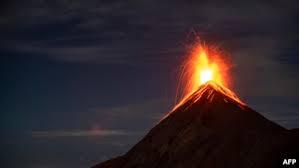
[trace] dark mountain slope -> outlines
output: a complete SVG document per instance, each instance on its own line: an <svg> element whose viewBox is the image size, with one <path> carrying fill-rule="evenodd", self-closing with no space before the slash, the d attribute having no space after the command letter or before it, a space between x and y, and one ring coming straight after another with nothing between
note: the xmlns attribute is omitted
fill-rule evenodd
<svg viewBox="0 0 299 168"><path fill-rule="evenodd" d="M128 152L122 156L105 162L93 167L96 168L184 168L207 167L211 168L228 167L281 167L283 157L293 157L299 150L298 145L299 139L297 130L288 130L270 121L251 109L243 103L229 90L214 83L210 82L202 86L185 100L184 100L169 114L162 120L137 144Z"/></svg>

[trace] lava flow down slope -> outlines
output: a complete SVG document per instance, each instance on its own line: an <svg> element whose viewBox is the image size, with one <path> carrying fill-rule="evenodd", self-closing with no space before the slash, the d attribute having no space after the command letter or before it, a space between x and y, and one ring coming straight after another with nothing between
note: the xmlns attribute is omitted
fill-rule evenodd
<svg viewBox="0 0 299 168"><path fill-rule="evenodd" d="M200 168L207 168L236 167L249 168L257 167L261 168L270 167L282 167L283 159L297 156L299 149L299 131L296 129L288 130L269 120L250 108L244 103L230 90L217 81L211 79L209 73L204 73L208 75L207 80L203 80L196 89L190 89L193 91L187 96L155 126L154 126L144 138L125 154L94 166L93 168Z"/></svg>

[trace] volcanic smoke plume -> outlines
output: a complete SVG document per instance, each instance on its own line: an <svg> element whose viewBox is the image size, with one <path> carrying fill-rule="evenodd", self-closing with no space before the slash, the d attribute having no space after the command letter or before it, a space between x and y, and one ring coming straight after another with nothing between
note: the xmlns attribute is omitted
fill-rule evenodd
<svg viewBox="0 0 299 168"><path fill-rule="evenodd" d="M298 157L299 145L299 129L288 130L268 120L258 113L253 110L240 100L232 91L225 87L223 77L215 73L219 72L219 66L210 63L206 53L200 52L199 55L201 62L200 66L195 66L193 73L198 79L193 80L189 86L189 91L173 110L168 114L138 143L130 150L126 154L99 164L92 168L195 168L199 167L203 168L240 167L244 168L255 167L265 168L272 167L282 167L283 159L294 158Z"/></svg>

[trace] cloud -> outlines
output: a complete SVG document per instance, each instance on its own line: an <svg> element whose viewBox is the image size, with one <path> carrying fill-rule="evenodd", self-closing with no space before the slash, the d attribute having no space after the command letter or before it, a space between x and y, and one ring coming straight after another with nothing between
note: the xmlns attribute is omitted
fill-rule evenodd
<svg viewBox="0 0 299 168"><path fill-rule="evenodd" d="M102 137L117 136L123 136L138 135L141 133L139 132L132 132L120 130L70 130L68 131L32 131L31 133L32 137L36 138L40 138L47 137L45 138L63 137L83 137L98 136Z"/></svg>
<svg viewBox="0 0 299 168"><path fill-rule="evenodd" d="M105 107L93 107L89 109L89 114L90 118L89 123L92 123L90 127L98 127L111 128L115 129L120 128L127 130L141 132L145 133L149 129L151 128L171 109L170 104L171 104L169 99L149 99L151 100L140 101L142 102L129 103L125 105L117 105Z"/></svg>
<svg viewBox="0 0 299 168"><path fill-rule="evenodd" d="M120 1L104 2L91 1L87 2L73 1L54 1L50 3L44 0L25 4L26 7L17 12L19 15L20 19L17 23L18 27L11 28L17 32L21 29L29 33L36 38L32 39L22 35L16 36L8 36L9 38L14 37L19 44L15 46L21 49L24 44L33 44L29 48L34 48L37 53L44 55L59 61L105 62L108 56L113 61L119 62L119 57L133 62L137 54L141 57L148 52L154 52L149 56L153 57L161 51L168 49L167 42L172 41L182 42L182 39L191 28L195 28L201 34L205 34L209 40L210 36L222 36L229 41L231 36L241 40L249 36L270 34L272 39L279 37L280 42L283 43L285 37L281 37L279 31L289 27L282 27L282 22L287 24L292 21L292 12L294 9L293 5L285 4L288 10L283 10L277 7L278 3L273 3L272 5L261 3L257 6L255 2L243 4L235 2L231 4L212 2L192 2L182 5L182 1L166 2L133 1L126 3ZM99 49L90 51L94 46ZM102 51L104 47L111 51ZM158 57L167 56L165 54Z"/></svg>
<svg viewBox="0 0 299 168"><path fill-rule="evenodd" d="M80 1L56 1L50 2L42 0L24 4L26 6L17 11L19 19L16 26L7 30L10 34L3 33L2 38L9 38L9 46L16 46L13 51L27 52L59 61L70 62L93 63L114 63L133 64L137 62L149 62L153 60L167 60L177 58L182 50L182 46L183 40L190 29L194 28L204 39L212 41L215 36L217 37L216 42L222 43L224 42L228 45L234 45L240 41L253 40L249 38L256 36L279 42L279 44L284 44L291 35L285 36L289 30L291 26L281 26L293 23L293 11L296 9L291 4L283 4L287 10L278 8L281 4L275 1L271 5L264 3L248 2L241 4L235 1L231 3L211 2L206 1L198 3L196 2L184 3L180 1L166 2L133 1L126 3L119 1L108 2L104 1L99 2L95 1L84 2ZM23 34L25 33L18 34L18 32L28 32L29 36ZM163 57L167 59L160 59Z"/></svg>
<svg viewBox="0 0 299 168"><path fill-rule="evenodd" d="M91 108L90 111L93 111L106 117L121 118L139 118L158 119L162 117L160 116L166 113L167 113L167 109L171 107L169 107L169 100L165 99L156 99L150 100L152 99L141 102L132 104L116 106L115 107L111 107L101 108L103 107L95 108Z"/></svg>
<svg viewBox="0 0 299 168"><path fill-rule="evenodd" d="M138 137L146 133L149 128L153 127L153 123L157 123L168 111L172 107L168 106L171 104L169 99L151 99L143 101L125 104L126 105L116 105L108 107L93 107L89 108L88 113L87 119L83 119L89 123L85 126L89 129L69 130L56 130L34 131L31 132L32 137L37 138L50 137L48 138L57 137L99 137L114 138L127 136ZM85 118L86 118L86 114L84 114Z"/></svg>
<svg viewBox="0 0 299 168"><path fill-rule="evenodd" d="M11 52L18 52L21 56L28 55L50 59L58 62L92 64L118 64L143 67L145 65L178 66L179 59L183 58L185 50L185 39L190 40L188 34L193 28L202 39L227 49L231 55L234 64L232 68L234 84L241 95L249 97L278 97L289 98L296 102L299 98L296 92L299 77L298 73L297 44L298 38L297 5L292 3L275 1L271 3L252 1L244 2L232 1L225 3L218 1L206 1L202 2L192 1L187 3L182 1L145 1L147 0L125 2L119 1L53 1L49 2L42 0L29 3L16 12L18 20L14 25L7 19L2 19L2 25L8 25L0 28L2 39L7 39L7 45ZM139 113L136 111L144 111L138 107L129 105L122 107L113 107L106 109L94 107L102 114L104 118L115 118L146 117L153 116L153 112L148 111Z"/></svg>

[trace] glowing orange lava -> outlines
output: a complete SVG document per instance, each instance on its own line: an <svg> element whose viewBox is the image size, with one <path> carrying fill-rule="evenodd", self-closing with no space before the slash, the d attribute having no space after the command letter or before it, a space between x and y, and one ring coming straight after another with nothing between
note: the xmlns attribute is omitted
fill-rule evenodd
<svg viewBox="0 0 299 168"><path fill-rule="evenodd" d="M183 107L183 109L187 109L202 98L208 102L212 102L217 95L221 94L224 96L220 96L220 100L226 103L236 103L239 107L243 108L247 105L242 102L234 92L230 90L228 86L230 81L228 77L229 65L229 61L222 59L225 57L223 52L214 47L205 45L197 44L191 51L191 53L186 60L182 65L180 73L178 86L177 88L176 103L171 111L164 116L161 121L169 116L169 115L180 107ZM207 94L207 97L202 95Z"/></svg>
<svg viewBox="0 0 299 168"><path fill-rule="evenodd" d="M200 45L195 54L191 59L192 64L193 64L191 68L192 68L194 72L193 80L193 89L196 89L201 85L209 81L213 81L218 84L223 85L223 83L224 83L220 73L219 68L216 63L209 59L209 57L207 49Z"/></svg>
<svg viewBox="0 0 299 168"><path fill-rule="evenodd" d="M197 44L193 49L188 58L183 65L182 73L179 80L180 80L179 88L178 92L181 96L181 98L191 94L195 91L202 85L209 81L212 81L218 85L227 87L228 80L227 73L228 69L228 65L220 56L220 52L216 49L205 45Z"/></svg>
<svg viewBox="0 0 299 168"><path fill-rule="evenodd" d="M228 84L229 80L228 75L229 65L227 60L223 61L223 53L219 52L216 48L209 46L199 44L194 47L189 57L183 64L180 76L176 99L176 103L177 102L172 111L173 111L186 102L192 99L192 101L197 100L201 97L202 93L206 90L207 86L212 87L216 91L227 96L229 99L239 103L241 106L245 105L236 95L235 93L228 89ZM213 96L208 100L211 101Z"/></svg>

